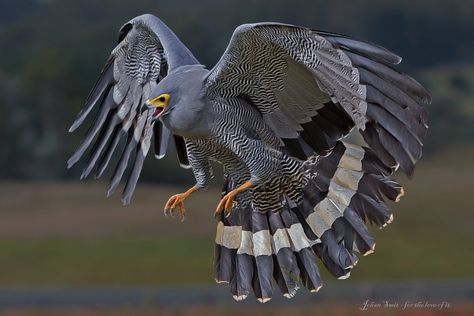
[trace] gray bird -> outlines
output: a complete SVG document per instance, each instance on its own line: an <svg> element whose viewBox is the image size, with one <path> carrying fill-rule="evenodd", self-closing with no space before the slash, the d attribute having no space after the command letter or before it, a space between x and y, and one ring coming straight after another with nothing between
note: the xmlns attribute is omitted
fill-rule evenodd
<svg viewBox="0 0 474 316"><path fill-rule="evenodd" d="M422 142L427 130L427 111L420 105L431 102L430 95L418 82L394 68L402 59L382 47L343 35L277 23L242 24L235 31L225 52L213 69L207 70L160 19L152 15L142 15L131 20L121 28L118 42L85 104L71 128L71 132L81 125L95 107L95 117L83 142L67 163L70 168L88 151L88 158L81 179L94 171L96 177L101 177L114 156L118 158L107 195L111 195L117 188L126 170L130 166L122 198L124 205L130 202L153 136L155 157L160 159L166 154L169 138L174 139L180 165L193 170L197 183L185 192L172 196L165 205L165 214L177 212L184 218L184 200L192 193L207 188L212 178L211 161L222 163L225 176L222 197L215 212L218 223L215 244L214 272L216 281L229 283L232 295L237 300L245 299L252 290L260 302L270 301L274 285L290 299L301 285L316 293L322 284L316 261L320 261L337 279L347 278L358 260L356 253L367 255L374 251L375 243L365 224L370 222L382 228L394 219L384 202L384 197L397 202L404 190L391 176L400 167L409 177L422 154ZM364 146L350 143L346 137L354 129L366 141ZM125 146L117 146L124 137Z"/></svg>

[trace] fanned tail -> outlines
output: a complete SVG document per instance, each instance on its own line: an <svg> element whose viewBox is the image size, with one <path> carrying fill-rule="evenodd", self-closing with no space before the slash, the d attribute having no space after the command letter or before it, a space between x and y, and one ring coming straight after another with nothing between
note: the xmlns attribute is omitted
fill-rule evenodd
<svg viewBox="0 0 474 316"><path fill-rule="evenodd" d="M216 282L228 282L235 300L244 300L252 290L260 302L271 300L274 284L287 299L293 297L301 284L312 292L317 292L323 286L316 262L318 258L333 276L342 279L349 277L351 269L357 264L358 259L356 254L368 255L375 250L375 242L365 224L370 223L383 227L392 221L393 216L384 204L384 197L397 202L403 193L402 187L390 176L394 170L384 165L369 148L342 142L339 142L329 156L312 156L302 164L302 168L307 180L303 189L301 202L296 204L286 196L280 207L272 212L260 212L255 210L252 203L234 203L232 213L227 217L221 213L217 228L215 262L214 266ZM224 187L224 193L230 191L234 186L230 180Z"/></svg>
<svg viewBox="0 0 474 316"><path fill-rule="evenodd" d="M237 300L243 300L253 291L257 299L261 302L266 302L271 299L273 291L273 280L285 297L290 298L294 296L301 282L311 291L317 291L322 285L316 261L316 257L311 247L312 241L307 238L299 220L291 210L288 203L284 204L278 212L259 212L254 210L250 202L243 206L235 202L230 216L221 215L218 222L216 238L214 266L214 274L216 281L229 283L233 297ZM233 186L230 182L224 185L224 193L230 191Z"/></svg>

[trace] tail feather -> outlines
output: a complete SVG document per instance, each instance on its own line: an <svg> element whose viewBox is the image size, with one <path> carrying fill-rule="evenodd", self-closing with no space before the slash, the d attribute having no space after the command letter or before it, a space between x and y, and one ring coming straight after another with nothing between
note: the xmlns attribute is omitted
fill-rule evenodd
<svg viewBox="0 0 474 316"><path fill-rule="evenodd" d="M235 275L231 282L231 292L233 297L236 301L240 301L244 299L249 295L252 288L252 281L254 276L253 265L254 267L253 257L247 254L237 254L235 258Z"/></svg>
<svg viewBox="0 0 474 316"><path fill-rule="evenodd" d="M392 179L386 178L376 175L371 175L371 179L372 178L374 182L376 182L380 191L384 195L389 199L393 201L398 202L400 198L404 195L404 191L402 186L398 183Z"/></svg>
<svg viewBox="0 0 474 316"><path fill-rule="evenodd" d="M354 267L357 262L357 257L347 250L343 245L342 240L337 240L335 232L333 228L324 233L321 237L321 244L314 246L318 249L317 253L328 270L334 275L339 278L344 278L348 277L349 271Z"/></svg>
<svg viewBox="0 0 474 316"><path fill-rule="evenodd" d="M321 288L322 283L316 261L316 257L311 247L320 240L314 234L309 226L302 218L302 214L295 212L295 208L290 208L288 204L288 208L283 208L280 214L291 241L291 247L296 258L298 267L300 271L298 279L306 288L312 292L316 292Z"/></svg>
<svg viewBox="0 0 474 316"><path fill-rule="evenodd" d="M310 213L305 213L304 210L309 208L294 206L295 207L291 208L291 212L287 212L290 214L298 220L303 230L305 237L313 243L320 242L319 238L315 234L314 232L306 221L305 219L309 214ZM305 205L310 203L310 199L305 199L302 201L302 205ZM322 198L313 196L311 200L314 201L318 201L322 200Z"/></svg>
<svg viewBox="0 0 474 316"><path fill-rule="evenodd" d="M274 267L275 267L273 276L277 284L284 296L290 298L294 296L298 288L298 277L300 273L298 266L297 261L292 249L291 238L284 224L281 215L283 210L279 213L269 213L268 216L270 227L270 232L273 237Z"/></svg>
<svg viewBox="0 0 474 316"><path fill-rule="evenodd" d="M215 254L214 267L214 276L215 280L219 283L230 283L234 275L235 267L235 258L236 252L230 243L227 228L233 228L230 226L226 226L221 222L219 222L220 227L217 228L217 234L221 236L216 236ZM225 242L217 241L218 239Z"/></svg>
<svg viewBox="0 0 474 316"><path fill-rule="evenodd" d="M370 224L375 224L380 227L391 222L392 215L388 209L383 203L378 201L367 195L362 193L357 193L353 198L351 202L352 206L356 209L361 217L364 216L368 220Z"/></svg>
<svg viewBox="0 0 474 316"><path fill-rule="evenodd" d="M304 248L296 254L301 273L301 281L304 286L311 292L318 292L321 288L323 284L320 275L319 270L316 263L316 256L312 248Z"/></svg>
<svg viewBox="0 0 474 316"><path fill-rule="evenodd" d="M317 256L321 261L329 272L334 276L339 279L344 279L349 277L350 275L350 268L344 268L342 267L331 258L328 253L328 247L325 247L322 243L314 246L313 245L313 249Z"/></svg>
<svg viewBox="0 0 474 316"><path fill-rule="evenodd" d="M240 267L236 267L236 262L237 250L240 245L240 236L242 233L242 222L241 217L247 214L240 206L234 205L234 210L228 218L222 214L219 218L216 234L215 241L214 272L214 277L217 283L227 283L236 282L235 279L242 276L235 273L236 270L240 271ZM224 184L222 195L225 195L231 183L226 180Z"/></svg>
<svg viewBox="0 0 474 316"><path fill-rule="evenodd" d="M338 142L332 152L326 156L311 156L303 163L302 168L306 178L304 185L300 190L302 198L296 203L288 194L284 195L281 205L273 211L260 212L254 203L235 203L230 217L220 216L216 236L215 275L218 282L229 282L232 294L236 300L245 299L252 290L260 302L265 302L271 299L273 290L273 280L284 296L290 298L294 296L300 284L312 292L318 291L323 286L316 260L321 261L330 273L339 278L347 278L358 261L356 253L367 255L375 250L375 242L367 228L366 223L374 223L381 227L391 222L393 217L384 203L384 197L397 202L403 192L402 187L390 177L395 168L391 166L387 167L369 148ZM237 185L227 182L224 192L228 192Z"/></svg>
<svg viewBox="0 0 474 316"><path fill-rule="evenodd" d="M267 219L268 214L257 212L252 212L252 220L253 252L255 260L255 270L253 284L254 292L260 302L265 302L271 299L273 290L272 279L273 272L272 243L272 237L269 231L268 218Z"/></svg>
<svg viewBox="0 0 474 316"><path fill-rule="evenodd" d="M353 246L355 242L355 234L353 234L351 228L350 230L350 225L344 217L340 218L334 222L333 227L336 237L337 240L341 240L343 244L348 251L352 253L352 252L354 248Z"/></svg>
<svg viewBox="0 0 474 316"><path fill-rule="evenodd" d="M382 162L382 160L378 158L372 150L366 150L362 162L362 168L366 175L380 176L382 178L388 177L394 172L394 168L389 167Z"/></svg>
<svg viewBox="0 0 474 316"><path fill-rule="evenodd" d="M351 250L354 245L355 245L357 251L364 255L368 254L374 251L375 247L375 241L369 232L367 228L362 220L352 208L347 208L344 213L345 225L343 229L346 234L350 235L352 238L353 244L349 238L345 242L346 247Z"/></svg>
<svg viewBox="0 0 474 316"><path fill-rule="evenodd" d="M241 239L237 249L235 266L236 266L234 278L232 279L231 286L231 291L235 300L239 301L244 299L249 295L252 290L252 284L254 277L254 265L251 230L252 224L252 218L250 206L248 205L244 208L240 208L239 204L234 204L232 212L229 217L230 218L236 217L240 219L240 224L242 228L240 232Z"/></svg>

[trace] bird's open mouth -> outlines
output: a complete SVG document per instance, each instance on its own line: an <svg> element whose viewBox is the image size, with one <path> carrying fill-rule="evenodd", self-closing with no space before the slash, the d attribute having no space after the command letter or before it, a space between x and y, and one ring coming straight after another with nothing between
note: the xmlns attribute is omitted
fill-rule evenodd
<svg viewBox="0 0 474 316"><path fill-rule="evenodd" d="M155 117L155 118L159 116L162 112L164 108L162 107L156 107L154 113L153 112L153 117Z"/></svg>

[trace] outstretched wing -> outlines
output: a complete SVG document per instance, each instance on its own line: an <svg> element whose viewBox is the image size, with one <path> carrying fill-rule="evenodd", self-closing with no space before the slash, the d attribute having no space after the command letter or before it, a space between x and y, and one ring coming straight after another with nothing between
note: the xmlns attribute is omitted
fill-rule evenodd
<svg viewBox="0 0 474 316"><path fill-rule="evenodd" d="M122 27L120 31L118 44L111 54L95 85L88 97L85 105L70 128L70 132L75 131L95 108L96 115L83 141L76 151L68 161L68 169L80 160L90 148L85 168L82 173L81 179L86 177L95 170L95 178L101 177L111 161L114 154L120 157L113 173L108 191L108 197L115 192L129 165L131 165L122 197L122 203L128 204L133 194L146 156L150 147L152 134L155 134L155 156L160 159L165 155L170 136L170 132L159 122L153 123L151 111L141 111L142 104L147 100L151 91L162 78L166 76L169 70L171 52L165 51L166 46L162 40L174 40L168 32L170 30L157 18L150 15L143 15L132 20ZM183 142L177 141L178 153L186 152ZM125 146L118 146L122 138L126 138ZM194 62L192 55L186 62ZM186 156L180 160L186 161ZM175 57L174 64L178 64Z"/></svg>
<svg viewBox="0 0 474 316"><path fill-rule="evenodd" d="M332 150L340 138L348 134L355 125L368 144L387 166L394 168L400 167L409 175L413 174L414 163L421 158L422 140L426 133L426 112L419 104L431 102L429 94L420 84L410 77L394 69L392 65L399 64L401 58L381 47L341 35L288 25L271 23L240 25L235 31L224 54L207 78L207 84L211 95L229 98L235 97L244 98L258 108L266 122L283 141L287 150L295 156L305 158L308 154L308 146L320 154L326 154Z"/></svg>

